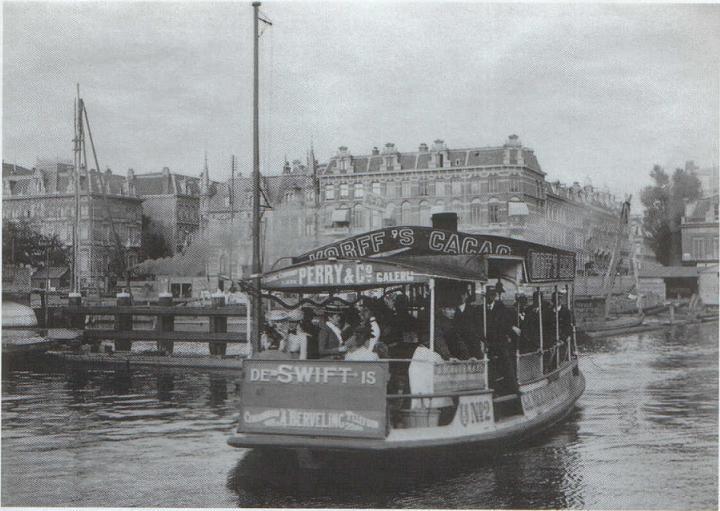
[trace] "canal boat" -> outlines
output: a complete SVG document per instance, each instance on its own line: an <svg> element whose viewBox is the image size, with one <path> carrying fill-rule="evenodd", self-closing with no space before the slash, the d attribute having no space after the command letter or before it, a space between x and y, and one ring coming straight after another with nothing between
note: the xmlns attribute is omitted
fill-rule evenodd
<svg viewBox="0 0 720 511"><path fill-rule="evenodd" d="M459 292L480 302L475 309L484 340L491 332L485 298L493 287L506 300L532 291L540 312L549 306L542 292L555 291L552 298L571 297L576 258L572 252L515 239L457 232L455 214L433 215L434 227L403 226L381 229L339 241L294 258L294 264L263 274L260 280L264 301L280 308L351 306L366 298L403 294L418 325L417 349L408 357L357 361L330 359L298 360L255 353L243 363L239 423L228 444L242 448L285 448L308 452L404 452L467 445L486 447L506 446L544 430L569 415L585 389L585 381L579 365L574 328L571 335L561 338L556 307L554 335L544 330L539 320L539 349L524 353L513 343L511 373L501 371L500 359L489 357L485 348L479 357L461 360L438 356L436 312L448 295ZM518 325L523 308L517 307Z"/></svg>

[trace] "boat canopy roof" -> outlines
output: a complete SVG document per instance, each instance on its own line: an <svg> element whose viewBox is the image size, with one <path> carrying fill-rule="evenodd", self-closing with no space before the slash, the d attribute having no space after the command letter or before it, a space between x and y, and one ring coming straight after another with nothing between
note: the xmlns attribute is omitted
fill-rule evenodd
<svg viewBox="0 0 720 511"><path fill-rule="evenodd" d="M339 260L354 260L360 258L367 258L408 264L407 257L417 258L434 256L431 264L446 264L434 262L453 256L478 256L482 259L522 259L525 265L527 283L572 282L575 276L575 252L569 251L538 243L501 236L459 232L420 226L396 226L376 230L343 239L312 250L294 258L292 262L296 264L316 260L335 258ZM483 280L483 278L474 278L471 280Z"/></svg>
<svg viewBox="0 0 720 511"><path fill-rule="evenodd" d="M448 256L406 256L345 259L324 259L310 260L264 274L261 279L261 286L264 290L290 292L315 292L329 290L349 289L358 290L400 285L425 283L434 278L462 281L486 281L485 261L479 255L450 255Z"/></svg>

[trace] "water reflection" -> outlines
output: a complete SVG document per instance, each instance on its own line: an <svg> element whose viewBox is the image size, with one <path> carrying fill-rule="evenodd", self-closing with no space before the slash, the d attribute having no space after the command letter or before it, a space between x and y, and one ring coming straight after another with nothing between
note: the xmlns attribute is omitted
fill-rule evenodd
<svg viewBox="0 0 720 511"><path fill-rule="evenodd" d="M576 421L582 416L579 410L565 423L553 428L536 439L494 452L469 448L434 451L430 453L382 456L336 455L325 456L319 468L309 469L299 463L296 455L288 450L250 450L228 474L227 487L238 495L237 506L244 507L370 507L388 508L411 507L477 508L582 507L582 477L575 468L581 463L581 454L570 449L578 441Z"/></svg>
<svg viewBox="0 0 720 511"><path fill-rule="evenodd" d="M588 387L571 417L534 440L491 454L469 449L443 452L434 456L353 460L338 458L316 471L300 467L295 456L283 451L239 450L225 445L238 414L237 374L196 370L107 368L66 365L47 359L3 364L2 397L2 503L9 506L49 506L230 507L262 507L497 508L698 509L717 508L718 358L717 323L592 341L580 347L585 356L581 363Z"/></svg>

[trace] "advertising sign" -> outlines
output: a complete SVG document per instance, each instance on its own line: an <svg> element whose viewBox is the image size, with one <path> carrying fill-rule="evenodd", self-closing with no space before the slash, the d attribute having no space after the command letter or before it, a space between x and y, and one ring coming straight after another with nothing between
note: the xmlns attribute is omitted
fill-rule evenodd
<svg viewBox="0 0 720 511"><path fill-rule="evenodd" d="M376 263L348 261L324 262L325 261L277 271L263 277L262 286L267 289L286 289L323 286L360 286L409 284L423 280L412 271L400 269L396 266L380 263Z"/></svg>
<svg viewBox="0 0 720 511"><path fill-rule="evenodd" d="M294 263L330 258L345 259L393 254L416 255L477 255L518 256L524 258L532 270L529 279L534 282L557 280L572 280L575 272L575 253L521 240L489 235L471 234L417 226L386 227L385 228L365 233L317 248L293 259Z"/></svg>
<svg viewBox="0 0 720 511"><path fill-rule="evenodd" d="M239 430L243 432L292 434L299 435L384 438L386 430L386 383L387 375L386 362L355 362L310 360L304 361L247 360L244 364L244 376L242 388L242 405Z"/></svg>
<svg viewBox="0 0 720 511"><path fill-rule="evenodd" d="M434 392L451 392L481 389L485 388L485 379L486 365L483 360L457 361L439 363L434 365L434 371L433 386Z"/></svg>

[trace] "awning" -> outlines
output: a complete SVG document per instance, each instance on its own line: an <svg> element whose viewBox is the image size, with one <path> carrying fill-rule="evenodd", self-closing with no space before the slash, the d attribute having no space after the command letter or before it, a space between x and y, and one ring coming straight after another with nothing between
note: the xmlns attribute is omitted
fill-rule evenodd
<svg viewBox="0 0 720 511"><path fill-rule="evenodd" d="M527 204L524 202L516 202L512 201L508 203L508 216L529 216L529 210Z"/></svg>
<svg viewBox="0 0 720 511"><path fill-rule="evenodd" d="M297 292L348 289L369 289L396 285L425 283L431 278L437 278L461 281L486 281L486 268L482 255L452 255L450 256L405 256L401 257L313 260L266 273L262 277L261 287L265 290L272 291Z"/></svg>
<svg viewBox="0 0 720 511"><path fill-rule="evenodd" d="M350 223L350 209L336 209L332 212L331 221L334 223Z"/></svg>

